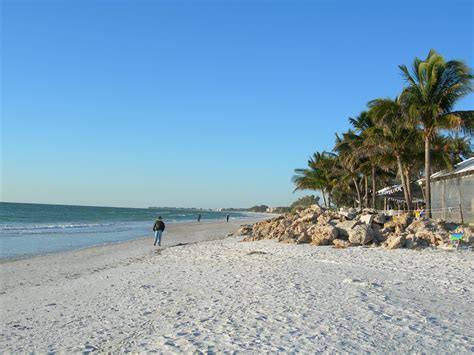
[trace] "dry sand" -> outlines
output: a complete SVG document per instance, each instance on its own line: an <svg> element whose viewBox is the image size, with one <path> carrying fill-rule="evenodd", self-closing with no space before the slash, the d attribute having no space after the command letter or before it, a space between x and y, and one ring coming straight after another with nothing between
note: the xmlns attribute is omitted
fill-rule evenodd
<svg viewBox="0 0 474 355"><path fill-rule="evenodd" d="M223 351L260 352L386 352L469 353L474 352L474 308L472 275L474 270L474 253L468 252L456 253L430 249L419 251L401 249L389 251L379 248L362 248L337 249L304 245L282 244L274 241L240 242L241 237L222 238L238 228L238 222L170 225L164 237L165 248L155 249L150 239L1 263L1 330L0 349L5 352L48 351L70 352L101 351L219 352ZM171 247L165 245L210 239L216 240Z"/></svg>

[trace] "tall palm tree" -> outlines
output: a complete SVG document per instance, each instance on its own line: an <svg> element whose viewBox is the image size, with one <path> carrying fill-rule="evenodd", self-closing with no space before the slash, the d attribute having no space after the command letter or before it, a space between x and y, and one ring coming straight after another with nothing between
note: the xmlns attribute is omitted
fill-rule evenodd
<svg viewBox="0 0 474 355"><path fill-rule="evenodd" d="M403 189L407 210L411 210L411 202L410 175L407 163L411 161L416 154L418 146L417 143L419 135L415 127L411 125L405 118L404 107L399 97L393 99L376 99L369 102L370 113L376 125L371 130L371 136L374 143L378 142L382 154L391 155L395 158L398 173Z"/></svg>
<svg viewBox="0 0 474 355"><path fill-rule="evenodd" d="M362 146L362 140L360 136L356 134L353 130L350 129L346 132L342 133L342 137L336 134L336 143L333 150L337 153L337 161L343 173L341 178L352 181L357 195L359 209L362 209L362 202L361 181L358 180L362 178L361 177L365 162L358 157L357 150Z"/></svg>
<svg viewBox="0 0 474 355"><path fill-rule="evenodd" d="M377 142L374 142L373 132L372 128L376 125L375 124L369 112L363 111L355 118L349 118L349 121L352 126L361 139L361 143L356 152L359 157L367 159L367 164L363 167L370 171L372 187L371 186L372 194L371 192L372 201L372 208L375 208L376 177L376 164L380 162L380 156L377 154L379 150ZM365 189L365 204L368 208L368 195L367 178L368 174L365 174L365 180L366 184Z"/></svg>
<svg viewBox="0 0 474 355"><path fill-rule="evenodd" d="M430 50L426 59L422 60L415 58L411 71L404 65L399 66L408 85L401 96L410 118L415 120L423 129L425 152L425 199L427 212L431 217L431 204L430 185L431 163L430 145L437 131L444 129L457 129L462 128L471 129L474 118L474 111L453 111L454 106L460 99L473 91L472 82L473 76L468 66L461 61L453 60L447 61L434 50Z"/></svg>

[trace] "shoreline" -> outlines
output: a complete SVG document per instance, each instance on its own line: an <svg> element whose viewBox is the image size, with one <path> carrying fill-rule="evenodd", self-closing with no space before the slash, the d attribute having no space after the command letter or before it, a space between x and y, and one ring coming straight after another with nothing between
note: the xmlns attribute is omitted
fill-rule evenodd
<svg viewBox="0 0 474 355"><path fill-rule="evenodd" d="M30 270L42 270L46 272L38 274L38 279L46 281L52 276L57 277L67 277L81 275L92 270L103 270L153 256L157 251L161 252L169 248L228 238L230 233L235 233L241 225L254 223L262 219L247 219L244 223L240 220L222 221L205 221L199 222L193 221L189 222L168 224L162 239L162 247L153 246L154 236L151 234L142 238L113 243L101 244L77 249L61 251L12 259L0 259L0 274L1 278L0 293L21 283L30 285L41 283L31 281ZM48 266L53 266L50 271Z"/></svg>
<svg viewBox="0 0 474 355"><path fill-rule="evenodd" d="M74 248L54 251L52 251L40 254L27 254L19 256L0 258L0 265L9 262L53 255L62 253L66 253L94 248L104 247L110 245L117 245L137 241L145 240L149 238L154 238L151 230L149 234L133 238L133 239L101 243ZM254 217L249 211L249 216L245 218L233 218L228 222L220 220L203 220L200 222L193 220L166 222L167 227L164 236L168 235L169 227L176 226L187 226L211 225L215 223L223 223L235 225L236 223L239 226L243 224L253 224L262 220L274 218L277 215L269 214L268 215L261 213L257 213Z"/></svg>

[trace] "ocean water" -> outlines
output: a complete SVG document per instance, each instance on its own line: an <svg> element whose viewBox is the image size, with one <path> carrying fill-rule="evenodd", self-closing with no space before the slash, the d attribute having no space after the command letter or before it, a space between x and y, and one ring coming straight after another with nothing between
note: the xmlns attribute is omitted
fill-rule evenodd
<svg viewBox="0 0 474 355"><path fill-rule="evenodd" d="M227 212L202 211L186 209L157 208L148 209L76 206L11 203L0 203L0 259L7 259L77 249L95 245L114 243L141 238L153 234L152 229L155 219L160 215L167 224L179 222L195 221L200 212L203 221L216 220L225 220ZM245 219L255 217L255 215L243 212L228 212L231 219Z"/></svg>

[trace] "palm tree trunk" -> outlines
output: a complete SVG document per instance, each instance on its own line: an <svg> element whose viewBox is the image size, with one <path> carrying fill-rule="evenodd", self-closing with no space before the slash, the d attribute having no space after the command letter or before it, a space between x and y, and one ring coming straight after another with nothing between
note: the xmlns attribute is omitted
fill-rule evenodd
<svg viewBox="0 0 474 355"><path fill-rule="evenodd" d="M324 189L320 190L322 191L323 198L325 207L327 207L327 205L325 193Z"/></svg>
<svg viewBox="0 0 474 355"><path fill-rule="evenodd" d="M427 215L430 219L432 217L431 210L431 202L430 179L431 166L430 145L430 137L429 132L425 132L425 185L426 183L425 190L425 203L426 207L425 210L427 214Z"/></svg>
<svg viewBox="0 0 474 355"><path fill-rule="evenodd" d="M412 192L410 180L410 168L406 168L405 171L405 178L407 186L408 195L411 206L413 202L413 197Z"/></svg>
<svg viewBox="0 0 474 355"><path fill-rule="evenodd" d="M331 208L331 192L332 191L328 190L328 207Z"/></svg>
<svg viewBox="0 0 474 355"><path fill-rule="evenodd" d="M368 176L366 175L364 175L365 192L364 201L364 207L367 208L368 208L368 197L369 193L368 188Z"/></svg>
<svg viewBox="0 0 474 355"><path fill-rule="evenodd" d="M372 188L372 208L374 209L376 208L375 201L376 188L375 173L375 166L376 165L372 164L371 174Z"/></svg>
<svg viewBox="0 0 474 355"><path fill-rule="evenodd" d="M358 199L358 204L359 210L361 209L362 199L361 192L358 184L355 178L353 176L352 178L353 182L355 186Z"/></svg>
<svg viewBox="0 0 474 355"><path fill-rule="evenodd" d="M411 205L410 200L408 195L408 191L405 179L403 166L402 165L401 159L399 155L397 155L396 158L397 160L398 170L402 184L404 195L405 200L407 209L409 212L411 209Z"/></svg>

